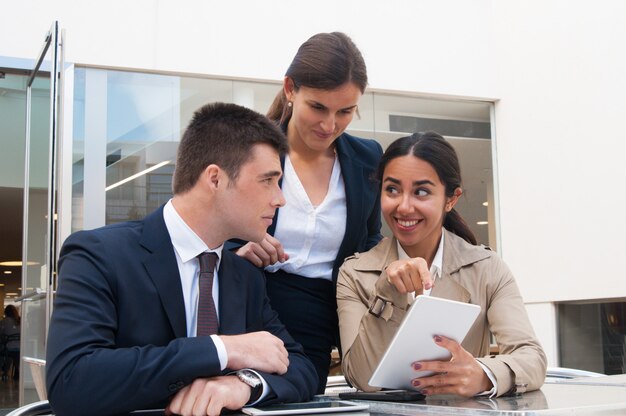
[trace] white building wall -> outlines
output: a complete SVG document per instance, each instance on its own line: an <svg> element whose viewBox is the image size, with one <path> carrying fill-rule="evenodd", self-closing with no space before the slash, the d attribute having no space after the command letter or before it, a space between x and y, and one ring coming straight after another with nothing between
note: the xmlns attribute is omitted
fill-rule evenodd
<svg viewBox="0 0 626 416"><path fill-rule="evenodd" d="M626 216L621 213L626 201L622 187L626 178L625 150L626 90L626 2L619 0L590 1L544 0L446 0L336 1L296 2L288 0L247 1L167 0L51 1L2 1L0 32L0 56L31 58L38 53L46 28L57 18L67 33L67 61L83 64L276 80L281 79L298 46L309 36L320 31L342 30L350 35L361 49L368 64L371 88L430 94L497 99L495 118L501 246L500 251L518 279L532 319L554 365L557 349L553 301L626 298L626 274L620 260L626 249Z"/></svg>
<svg viewBox="0 0 626 416"><path fill-rule="evenodd" d="M499 167L500 213L503 255L520 280L526 300L530 302L626 297L626 273L620 263L626 247L626 217L623 213L626 197L621 189L626 177L626 133L624 129L626 86L626 2L616 0L599 2L577 1L494 2L494 30L497 80L499 101L496 107L496 125Z"/></svg>
<svg viewBox="0 0 626 416"><path fill-rule="evenodd" d="M281 79L299 45L316 32L340 30L348 33L362 50L368 66L371 87L470 96L493 96L489 60L493 58L490 49L490 0L403 1L347 0L342 1L320 0L313 3L305 3L286 0L235 0L223 1L201 0L116 0L86 2L78 0L27 0L19 2L1 1L6 2L0 27L0 55L29 58L37 54L52 20L58 20L67 33L67 60L74 63L276 80Z"/></svg>

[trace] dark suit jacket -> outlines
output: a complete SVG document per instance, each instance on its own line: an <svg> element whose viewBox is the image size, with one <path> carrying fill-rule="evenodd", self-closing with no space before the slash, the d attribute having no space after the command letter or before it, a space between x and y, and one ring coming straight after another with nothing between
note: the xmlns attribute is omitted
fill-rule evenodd
<svg viewBox="0 0 626 416"><path fill-rule="evenodd" d="M187 338L183 295L174 250L165 225L162 207L141 221L124 223L72 234L62 248L59 263L59 281L47 344L47 384L49 401L57 415L98 415L122 413L137 409L165 407L169 397L198 377L208 377L222 374L215 346L209 337ZM275 394L268 397L268 401L307 401L314 394L317 382L315 370L300 347L286 331L269 305L262 273L247 261L224 249L219 269L220 289L220 334L237 334L265 330L281 338L289 352L289 371L283 376L261 373Z"/></svg>
<svg viewBox="0 0 626 416"><path fill-rule="evenodd" d="M375 246L381 239L381 218L379 185L374 178L382 153L382 149L379 143L373 140L360 138L344 133L336 139L336 147L346 192L347 217L345 233L333 266L333 281L336 281L339 268L346 257L350 256L357 252L366 251ZM225 247L230 250L237 248L246 243L239 240L231 240ZM280 214L280 209L278 209L273 222L268 229L269 234L274 235L278 218ZM281 164L284 170L284 158L281 158Z"/></svg>

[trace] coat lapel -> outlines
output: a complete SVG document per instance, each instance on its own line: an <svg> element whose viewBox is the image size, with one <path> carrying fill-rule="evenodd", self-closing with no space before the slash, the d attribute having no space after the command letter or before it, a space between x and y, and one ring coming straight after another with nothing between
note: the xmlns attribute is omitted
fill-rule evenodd
<svg viewBox="0 0 626 416"><path fill-rule="evenodd" d="M453 264L453 271L457 271L461 266L458 264L464 264L463 260L455 260L460 256L456 247L451 248L449 243L451 238L450 233L446 233L444 244L444 269L441 277L435 281L435 285L431 292L431 296L439 297L466 303L470 302L470 295L468 291L455 281L450 275L450 267L447 266L447 262ZM355 270L364 271L381 271L382 274L389 264L398 260L397 241L394 237L390 239L385 239L368 252L359 255L359 259L354 266Z"/></svg>
<svg viewBox="0 0 626 416"><path fill-rule="evenodd" d="M244 291L245 286L241 283L242 277L233 260L234 254L223 250L223 255L220 263L220 267L218 272L219 286L219 333L225 335L246 333L246 297L248 293Z"/></svg>
<svg viewBox="0 0 626 416"><path fill-rule="evenodd" d="M470 295L468 291L460 285L452 280L449 275L444 274L441 278L437 279L433 288L430 295L434 297L438 297L466 303L470 302Z"/></svg>
<svg viewBox="0 0 626 416"><path fill-rule="evenodd" d="M363 195L362 190L366 188L366 184L361 182L366 180L363 167L354 163L355 156L353 151L349 146L346 140L341 135L337 142L337 153L343 178L346 197L346 208L347 212L345 233L342 241L334 267L337 268L343 263L345 257L354 253L348 252L348 246L353 235L358 235L360 226L363 226Z"/></svg>
<svg viewBox="0 0 626 416"><path fill-rule="evenodd" d="M471 301L470 294L466 289L457 282L455 276L461 268L483 259L489 256L489 252L478 247L474 246L470 246L460 237L447 230L444 230L445 236L444 241L443 266L442 277L436 283L431 293L432 296L444 297L449 299L467 303Z"/></svg>
<svg viewBox="0 0 626 416"><path fill-rule="evenodd" d="M179 272L172 243L163 218L163 206L145 218L141 245L149 251L143 262L149 276L156 288L162 304L171 326L176 337L186 337L186 321L183 296Z"/></svg>

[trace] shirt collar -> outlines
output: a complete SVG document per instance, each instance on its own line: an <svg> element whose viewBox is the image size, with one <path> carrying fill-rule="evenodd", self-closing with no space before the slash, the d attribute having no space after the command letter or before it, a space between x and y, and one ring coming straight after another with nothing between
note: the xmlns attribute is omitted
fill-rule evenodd
<svg viewBox="0 0 626 416"><path fill-rule="evenodd" d="M174 248L183 263L195 258L198 255L204 252L215 252L220 260L224 245L223 244L216 248L211 250L204 242L185 222L176 211L170 199L164 207L163 212L164 220Z"/></svg>
<svg viewBox="0 0 626 416"><path fill-rule="evenodd" d="M441 238L430 268L430 272L433 279L434 280L439 277L441 277L442 264L443 260L443 254L444 236L445 234L442 228ZM409 257L402 247L399 241L397 241L398 259L408 259Z"/></svg>

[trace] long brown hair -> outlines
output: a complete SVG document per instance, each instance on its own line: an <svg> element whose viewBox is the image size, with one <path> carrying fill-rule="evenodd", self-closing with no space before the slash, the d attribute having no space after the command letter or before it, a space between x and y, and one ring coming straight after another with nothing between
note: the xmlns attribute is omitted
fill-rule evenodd
<svg viewBox="0 0 626 416"><path fill-rule="evenodd" d="M442 136L434 131L416 133L398 139L391 143L384 153L379 163L377 174L378 180L382 182L385 167L393 159L404 156L412 155L429 163L437 173L438 177L445 187L446 197L452 197L456 189L461 187L461 174L459 161L455 149ZM453 207L450 212L446 213L443 226L449 231L459 236L471 244L477 245L477 239L464 220Z"/></svg>
<svg viewBox="0 0 626 416"><path fill-rule="evenodd" d="M351 82L357 85L362 94L367 86L367 72L364 60L359 50L351 39L345 34L341 32L333 32L331 33L319 33L313 36L300 46L285 75L291 79L296 91L302 86L325 90L331 90L341 86L347 82ZM291 116L291 110L283 89L280 90L266 114L269 119L281 125L288 121Z"/></svg>

